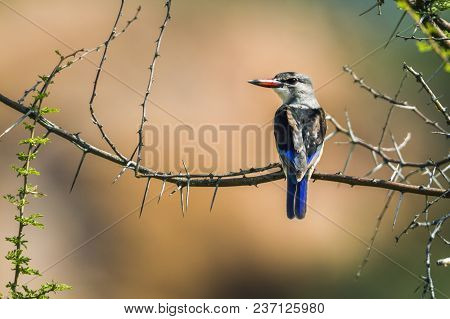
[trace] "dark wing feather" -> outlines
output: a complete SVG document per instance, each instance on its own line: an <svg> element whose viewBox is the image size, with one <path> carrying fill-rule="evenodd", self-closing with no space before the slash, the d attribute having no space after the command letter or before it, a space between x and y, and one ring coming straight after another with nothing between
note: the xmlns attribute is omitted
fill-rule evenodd
<svg viewBox="0 0 450 319"><path fill-rule="evenodd" d="M283 165L287 175L294 174L300 180L312 165L314 167L320 155L323 143L326 133L326 126L325 113L321 108L317 109L305 109L283 105L276 111L274 122L274 129L277 148Z"/></svg>

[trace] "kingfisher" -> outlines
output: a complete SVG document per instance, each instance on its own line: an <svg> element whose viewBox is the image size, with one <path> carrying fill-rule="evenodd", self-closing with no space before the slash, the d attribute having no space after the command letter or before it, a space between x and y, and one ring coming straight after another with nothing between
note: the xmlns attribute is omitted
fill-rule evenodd
<svg viewBox="0 0 450 319"><path fill-rule="evenodd" d="M247 81L251 84L272 89L278 94L282 101L282 105L276 110L274 118L274 132L277 149L287 182L287 217L291 219L295 218L302 219L306 216L307 189L309 180L322 155L327 126L325 113L319 104L315 96L311 79L306 75L294 72L284 72L278 74L272 79L263 80L259 79Z"/></svg>

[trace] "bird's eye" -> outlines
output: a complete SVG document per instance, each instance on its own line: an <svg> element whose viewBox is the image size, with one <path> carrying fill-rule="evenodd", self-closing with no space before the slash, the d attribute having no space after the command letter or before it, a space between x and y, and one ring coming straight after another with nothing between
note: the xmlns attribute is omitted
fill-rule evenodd
<svg viewBox="0 0 450 319"><path fill-rule="evenodd" d="M295 85L298 81L298 79L296 78L292 78L285 80L285 82L291 85Z"/></svg>

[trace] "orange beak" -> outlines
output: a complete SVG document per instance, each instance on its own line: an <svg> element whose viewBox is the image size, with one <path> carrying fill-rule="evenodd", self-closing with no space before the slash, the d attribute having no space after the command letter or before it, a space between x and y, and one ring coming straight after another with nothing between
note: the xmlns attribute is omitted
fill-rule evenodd
<svg viewBox="0 0 450 319"><path fill-rule="evenodd" d="M267 88L279 88L283 86L283 83L275 80L261 80L255 79L257 80L251 80L247 82L249 83L258 86L264 87Z"/></svg>

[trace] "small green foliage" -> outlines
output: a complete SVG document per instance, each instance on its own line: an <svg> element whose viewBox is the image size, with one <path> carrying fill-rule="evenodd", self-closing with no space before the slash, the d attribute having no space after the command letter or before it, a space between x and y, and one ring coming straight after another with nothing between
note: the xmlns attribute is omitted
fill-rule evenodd
<svg viewBox="0 0 450 319"><path fill-rule="evenodd" d="M396 4L399 9L407 12L417 26L422 32L426 38L425 41L415 41L419 52L425 52L434 51L444 63L444 69L446 72L450 72L449 62L450 52L446 43L440 40L440 38L449 36L447 31L443 27L442 29L433 22L433 18L440 12L450 9L450 0L444 0L418 1L413 2L405 0L395 0Z"/></svg>
<svg viewBox="0 0 450 319"><path fill-rule="evenodd" d="M18 159L21 161L30 161L35 159L37 155L37 153L35 152L26 153L24 152L20 152L16 154Z"/></svg>
<svg viewBox="0 0 450 319"><path fill-rule="evenodd" d="M19 145L28 144L35 146L41 144L46 144L50 139L46 137L36 136L37 137L32 137L25 139L23 139L19 141Z"/></svg>
<svg viewBox="0 0 450 319"><path fill-rule="evenodd" d="M423 8L419 6L418 5L416 9L421 11L418 13L435 13L443 11L450 9L450 0L432 0L427 4L423 5ZM411 7L410 6L407 0L396 0L397 7L402 10L406 10Z"/></svg>
<svg viewBox="0 0 450 319"><path fill-rule="evenodd" d="M48 98L49 93L42 92L44 93L39 92L39 93L33 96L34 100L37 101L44 100L47 96Z"/></svg>
<svg viewBox="0 0 450 319"><path fill-rule="evenodd" d="M41 116L44 115L51 113L56 113L60 111L58 108L52 108L46 107L42 107L39 113Z"/></svg>
<svg viewBox="0 0 450 319"><path fill-rule="evenodd" d="M34 175L39 176L40 174L40 172L35 169L31 167L26 168L24 167L20 167L13 165L12 168L19 176L23 176Z"/></svg>
<svg viewBox="0 0 450 319"><path fill-rule="evenodd" d="M11 243L16 246L18 245L23 246L26 248L27 248L26 243L27 245L28 241L23 239L23 236L20 238L16 236L11 236L13 237L5 237L5 239L6 241Z"/></svg>
<svg viewBox="0 0 450 319"><path fill-rule="evenodd" d="M432 47L428 42L416 41L416 45L420 53L421 52L428 52L432 50Z"/></svg>
<svg viewBox="0 0 450 319"><path fill-rule="evenodd" d="M7 200L10 203L16 206L17 206L18 201L15 196L10 194L7 194L2 197Z"/></svg>
<svg viewBox="0 0 450 319"><path fill-rule="evenodd" d="M39 271L39 270L31 268L32 267L23 267L25 268L21 268L21 273L25 275L28 275L41 276L40 272Z"/></svg>
<svg viewBox="0 0 450 319"><path fill-rule="evenodd" d="M5 257L7 260L11 261L13 265L17 265L19 268L19 270L23 268L22 265L26 265L26 267L31 259L31 258L28 257L23 255L23 250L21 249L13 249L15 250L8 251Z"/></svg>
<svg viewBox="0 0 450 319"><path fill-rule="evenodd" d="M44 224L38 222L38 219L44 217L42 216L44 215L35 213L36 214L32 214L27 217L15 216L15 220L25 226L31 225L41 229L44 228Z"/></svg>
<svg viewBox="0 0 450 319"><path fill-rule="evenodd" d="M48 80L48 76L44 75L40 75L38 76L40 80L41 79L43 82L47 82Z"/></svg>
<svg viewBox="0 0 450 319"><path fill-rule="evenodd" d="M23 186L19 188L18 195L21 196L31 195L35 198L41 198L47 195L44 195L46 194L37 191L38 187L39 186L35 185L27 184L24 190Z"/></svg>
<svg viewBox="0 0 450 319"><path fill-rule="evenodd" d="M50 293L55 293L60 291L69 290L73 288L68 285L52 282L43 284L38 290L34 290L30 288L26 285L21 286L23 292L17 290L13 283L9 282L6 287L15 291L11 296L12 298L17 299L48 299Z"/></svg>
<svg viewBox="0 0 450 319"><path fill-rule="evenodd" d="M51 84L55 83L53 81L49 81L49 77L45 75L39 75L38 77L45 83Z"/></svg>
<svg viewBox="0 0 450 319"><path fill-rule="evenodd" d="M49 283L46 283L41 286L39 290L35 291L35 298L40 299L47 299L49 298L48 294L72 289L73 288L69 285L58 283L53 282Z"/></svg>
<svg viewBox="0 0 450 319"><path fill-rule="evenodd" d="M450 73L450 63L446 63L444 67L444 69L445 71Z"/></svg>
<svg viewBox="0 0 450 319"><path fill-rule="evenodd" d="M17 194L7 194L2 197L17 208L17 213L14 218L18 225L18 235L5 237L5 241L13 245L13 249L7 252L5 257L12 265L13 276L14 280L7 283L6 287L8 290L7 298L35 298L44 299L49 298L49 294L65 290L72 288L68 285L52 282L43 284L36 290L30 288L26 285L18 285L20 275L35 276L41 276L40 270L28 266L32 258L25 255L28 241L25 238L24 230L29 226L35 227L40 229L44 228L44 224L41 222L42 214L35 213L29 214L25 214L25 208L29 204L28 197L40 198L45 197L44 193L38 191L38 186L29 183L29 179L33 176L37 176L41 173L29 164L37 158L38 152L34 149L38 146L44 145L49 142L49 138L35 134L37 120L35 118L33 123L24 123L25 130L28 131L29 137L19 141L19 145L25 145L27 150L16 153L18 160L22 162L21 166L12 165L12 168L17 175L17 177L22 179L21 185L24 186L18 188ZM43 101L49 95L46 91L48 85L52 83L46 75L39 78L47 84L41 90L38 94L34 96L34 101L32 108L41 116L46 114L58 112L58 108L41 107ZM59 52L56 53L63 59Z"/></svg>
<svg viewBox="0 0 450 319"><path fill-rule="evenodd" d="M432 0L431 6L430 8L432 13L435 13L441 11L445 11L449 9L450 9L450 0L434 0L433 2Z"/></svg>
<svg viewBox="0 0 450 319"><path fill-rule="evenodd" d="M24 122L23 124L25 128L25 129L30 131L35 128L35 125L31 124L27 123L29 122Z"/></svg>

